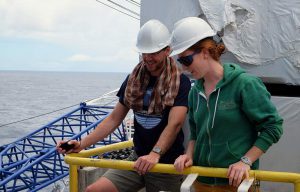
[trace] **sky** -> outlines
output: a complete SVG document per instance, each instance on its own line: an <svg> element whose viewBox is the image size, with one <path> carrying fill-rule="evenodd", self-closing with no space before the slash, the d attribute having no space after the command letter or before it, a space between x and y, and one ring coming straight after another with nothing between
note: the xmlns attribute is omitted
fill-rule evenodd
<svg viewBox="0 0 300 192"><path fill-rule="evenodd" d="M0 70L50 71L103 72L130 72L138 61L138 54L135 50L136 37L139 29L140 24L139 20L134 19L118 12L94 0L0 0ZM135 6L130 7L137 12L139 12L139 7ZM108 1L102 0L103 3Z"/></svg>

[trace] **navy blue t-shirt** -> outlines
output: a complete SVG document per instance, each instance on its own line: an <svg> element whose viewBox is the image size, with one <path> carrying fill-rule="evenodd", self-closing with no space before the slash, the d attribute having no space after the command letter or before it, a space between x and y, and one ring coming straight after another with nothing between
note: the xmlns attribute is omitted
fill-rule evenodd
<svg viewBox="0 0 300 192"><path fill-rule="evenodd" d="M149 83L147 87L146 94L144 94L143 111L134 111L134 127L135 129L133 141L134 142L135 150L138 156L141 156L149 154L154 146L157 142L161 134L168 123L168 118L171 107L168 107L164 109L161 115L151 115L147 114L148 107L150 103L150 100L153 89L157 80L157 77L150 77ZM182 129L178 134L173 144L165 154L161 156L159 163L166 163L173 164L176 158L184 152L184 147L183 145L184 137ZM180 85L179 89L178 94L175 99L173 106L184 106L188 107L188 95L191 85L190 80L183 74L181 74L180 79ZM119 98L119 102L124 105L124 95L129 75L121 86L119 91L117 95Z"/></svg>

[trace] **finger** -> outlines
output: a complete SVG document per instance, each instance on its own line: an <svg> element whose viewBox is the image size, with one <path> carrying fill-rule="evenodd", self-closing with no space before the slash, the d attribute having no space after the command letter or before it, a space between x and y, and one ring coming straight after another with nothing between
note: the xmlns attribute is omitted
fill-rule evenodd
<svg viewBox="0 0 300 192"><path fill-rule="evenodd" d="M177 170L178 172L182 172L182 161L178 163Z"/></svg>
<svg viewBox="0 0 300 192"><path fill-rule="evenodd" d="M146 164L143 162L141 162L139 167L138 168L138 172L141 176L142 175L145 173L144 168L146 169Z"/></svg>
<svg viewBox="0 0 300 192"><path fill-rule="evenodd" d="M174 163L174 167L176 167L178 164L178 158L177 158Z"/></svg>
<svg viewBox="0 0 300 192"><path fill-rule="evenodd" d="M138 172L142 173L143 168L145 165L144 161L140 159L139 164L138 163L136 168Z"/></svg>
<svg viewBox="0 0 300 192"><path fill-rule="evenodd" d="M179 156L175 161L174 166L178 167L180 164L181 160L181 156Z"/></svg>
<svg viewBox="0 0 300 192"><path fill-rule="evenodd" d="M73 150L73 152L79 152L81 149L80 148L81 142L76 140L73 140L68 143L72 145L73 144L74 145ZM77 151L78 149L79 151Z"/></svg>
<svg viewBox="0 0 300 192"><path fill-rule="evenodd" d="M186 158L185 160L184 156L182 156L180 161L179 164L179 172L182 172L185 166Z"/></svg>
<svg viewBox="0 0 300 192"><path fill-rule="evenodd" d="M232 168L229 173L229 185L232 185L233 183L235 172Z"/></svg>
<svg viewBox="0 0 300 192"><path fill-rule="evenodd" d="M247 169L245 172L245 178L248 179L249 177L249 171Z"/></svg>
<svg viewBox="0 0 300 192"><path fill-rule="evenodd" d="M73 149L71 149L65 152L67 154L73 153Z"/></svg>
<svg viewBox="0 0 300 192"><path fill-rule="evenodd" d="M138 168L140 165L140 159L137 159L135 163L134 162L134 167L132 167L136 170L138 170Z"/></svg>
<svg viewBox="0 0 300 192"><path fill-rule="evenodd" d="M180 162L178 161L177 160L174 164L174 166L176 170L176 171L180 172Z"/></svg>
<svg viewBox="0 0 300 192"><path fill-rule="evenodd" d="M188 167L192 166L193 162L192 164L192 160L190 160L185 163L185 168Z"/></svg>
<svg viewBox="0 0 300 192"><path fill-rule="evenodd" d="M57 147L59 148L56 148L58 153L61 154L62 154L62 152L61 148Z"/></svg>
<svg viewBox="0 0 300 192"><path fill-rule="evenodd" d="M240 175L244 175L243 174L244 173L241 171L236 171L235 174L233 184L233 186L237 187L239 183L238 183ZM242 174L241 173L242 172Z"/></svg>
<svg viewBox="0 0 300 192"><path fill-rule="evenodd" d="M182 161L181 166L181 172L184 172L182 171L186 168L186 164L189 162L185 159L186 160Z"/></svg>
<svg viewBox="0 0 300 192"><path fill-rule="evenodd" d="M232 170L232 165L230 165L227 172L227 177L229 177Z"/></svg>
<svg viewBox="0 0 300 192"><path fill-rule="evenodd" d="M67 143L69 144L73 144L77 147L79 145L79 141L75 140L71 140Z"/></svg>
<svg viewBox="0 0 300 192"><path fill-rule="evenodd" d="M66 141L60 141L58 142L57 143L56 147L59 148L60 148L60 145Z"/></svg>
<svg viewBox="0 0 300 192"><path fill-rule="evenodd" d="M145 165L142 170L142 174L145 174L151 167L151 165L149 164L145 164Z"/></svg>
<svg viewBox="0 0 300 192"><path fill-rule="evenodd" d="M239 186L242 181L244 173L244 171L241 171L239 174L236 184L237 188Z"/></svg>

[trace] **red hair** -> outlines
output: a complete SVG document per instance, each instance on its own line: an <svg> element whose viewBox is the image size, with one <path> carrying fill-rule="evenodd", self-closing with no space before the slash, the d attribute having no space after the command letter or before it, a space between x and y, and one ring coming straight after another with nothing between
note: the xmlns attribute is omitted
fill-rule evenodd
<svg viewBox="0 0 300 192"><path fill-rule="evenodd" d="M225 48L224 44L220 43L218 44L210 37L203 39L199 41L190 47L189 50L196 51L201 51L203 49L207 49L210 55L214 60L218 61L220 60L220 56L224 53Z"/></svg>

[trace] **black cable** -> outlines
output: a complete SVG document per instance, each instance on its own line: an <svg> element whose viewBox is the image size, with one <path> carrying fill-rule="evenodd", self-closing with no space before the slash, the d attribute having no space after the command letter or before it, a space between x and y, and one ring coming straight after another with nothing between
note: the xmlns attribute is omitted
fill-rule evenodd
<svg viewBox="0 0 300 192"><path fill-rule="evenodd" d="M133 18L137 20L141 20L140 19L128 14L117 9L102 2L98 0L95 0L98 2L102 4L115 10L128 16Z"/></svg>
<svg viewBox="0 0 300 192"><path fill-rule="evenodd" d="M8 123L6 124L0 125L0 127L1 127L17 123L28 120L36 118L42 116L46 115L59 111L69 108L79 105L77 104L75 105L74 105L63 108L57 110L42 114L35 116L20 120L13 122Z"/></svg>
<svg viewBox="0 0 300 192"><path fill-rule="evenodd" d="M133 0L130 0L130 1L139 5L141 4Z"/></svg>
<svg viewBox="0 0 300 192"><path fill-rule="evenodd" d="M77 104L70 106L66 107L56 110L42 114L35 116L20 120L12 122L6 124L0 125L0 127L2 127L13 124L18 123L24 121L25 121L39 117L50 114L56 112L66 109L76 106L78 106L78 104ZM84 102L88 102L95 99L91 99Z"/></svg>
<svg viewBox="0 0 300 192"><path fill-rule="evenodd" d="M124 0L132 4L133 5L140 7L140 4L134 1L130 0Z"/></svg>
<svg viewBox="0 0 300 192"><path fill-rule="evenodd" d="M106 0L109 2L127 11L137 16L141 16L139 14L135 12L130 9L123 6L111 0Z"/></svg>

